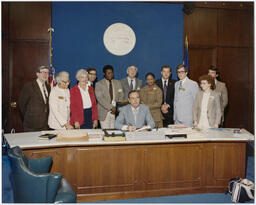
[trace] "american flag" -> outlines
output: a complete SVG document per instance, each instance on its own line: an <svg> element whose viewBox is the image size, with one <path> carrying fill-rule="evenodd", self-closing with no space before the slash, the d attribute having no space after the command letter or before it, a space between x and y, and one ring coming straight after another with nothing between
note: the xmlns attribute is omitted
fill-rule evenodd
<svg viewBox="0 0 256 205"><path fill-rule="evenodd" d="M55 76L55 70L53 66L50 66L49 80L49 84L51 88L55 86L56 85Z"/></svg>

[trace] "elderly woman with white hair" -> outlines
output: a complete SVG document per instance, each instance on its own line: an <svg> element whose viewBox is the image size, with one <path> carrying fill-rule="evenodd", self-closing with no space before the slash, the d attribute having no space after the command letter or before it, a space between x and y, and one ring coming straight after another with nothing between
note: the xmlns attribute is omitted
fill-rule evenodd
<svg viewBox="0 0 256 205"><path fill-rule="evenodd" d="M73 128L71 124L69 123L70 117L70 93L68 87L70 81L69 80L69 73L64 71L58 73L56 77L57 85L53 87L50 93L49 100L49 105L50 109L48 121L49 127L52 129L71 129Z"/></svg>
<svg viewBox="0 0 256 205"><path fill-rule="evenodd" d="M70 121L73 126L77 129L89 129L96 128L98 125L98 114L96 100L93 87L88 85L88 73L85 69L81 69L77 71L76 76L77 81L78 79L78 84L74 86L70 89L71 113L71 119Z"/></svg>

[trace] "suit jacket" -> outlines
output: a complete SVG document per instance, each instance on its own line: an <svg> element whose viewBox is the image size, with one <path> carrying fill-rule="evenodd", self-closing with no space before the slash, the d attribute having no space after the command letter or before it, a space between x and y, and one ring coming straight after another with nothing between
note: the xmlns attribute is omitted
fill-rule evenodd
<svg viewBox="0 0 256 205"><path fill-rule="evenodd" d="M193 118L192 111L194 100L196 95L199 90L198 84L194 81L187 78L183 84L181 90L180 87L180 81L175 82L175 88L174 107L174 118L175 124L184 124L184 125L192 127L193 125Z"/></svg>
<svg viewBox="0 0 256 205"><path fill-rule="evenodd" d="M139 106L139 110L137 116L136 125L135 125L135 121L134 116L131 105L129 104L125 106L120 108L120 112L115 122L115 128L118 129L122 129L122 127L126 125L130 125L136 126L136 127L137 129L143 127L144 125L148 125L152 128L156 127L153 119L150 113L148 106L140 104Z"/></svg>
<svg viewBox="0 0 256 205"><path fill-rule="evenodd" d="M140 91L140 95L141 103L147 105L149 108L152 116L155 122L160 121L164 118L163 117L161 111L162 99L163 93L161 89L156 85L154 85L153 88L149 88L148 86L143 87Z"/></svg>
<svg viewBox="0 0 256 205"><path fill-rule="evenodd" d="M36 80L33 81L25 84L23 88L19 97L18 104L21 115L23 122L24 131L38 131L47 130L49 129L48 124L49 105L47 99L47 103L44 102L44 99L39 86ZM50 88L48 84L46 82L46 88L49 96L50 92Z"/></svg>
<svg viewBox="0 0 256 205"><path fill-rule="evenodd" d="M211 91L209 99L207 106L207 114L208 120L210 127L214 127L215 123L219 125L221 121L221 111L220 100L220 96L218 92L212 91ZM193 120L198 122L199 123L201 113L202 105L202 101L204 92L203 91L199 91L196 96L193 107Z"/></svg>
<svg viewBox="0 0 256 205"><path fill-rule="evenodd" d="M80 125L82 125L84 121L83 105L82 96L79 88L77 84L70 89L70 103L71 117L70 122L73 126L75 122L78 121ZM97 120L98 120L98 114L96 100L93 88L92 86L88 86L88 90L90 98L92 105L92 121Z"/></svg>
<svg viewBox="0 0 256 205"><path fill-rule="evenodd" d="M100 81L96 83L95 88L95 94L97 99L98 113L98 117L100 121L104 121L106 118L107 114L111 109L114 106L111 104L111 100L109 92L109 88L107 82L107 81L105 78ZM113 79L112 81L114 96L115 94L115 100L116 102L120 102L123 101L123 92L121 84L119 80L117 80Z"/></svg>
<svg viewBox="0 0 256 205"><path fill-rule="evenodd" d="M220 94L221 110L223 114L224 112L224 110L228 103L228 93L227 88L225 84L225 83L218 81L217 80L215 91L220 93Z"/></svg>
<svg viewBox="0 0 256 205"><path fill-rule="evenodd" d="M166 98L166 102L169 106L168 111L169 112L165 114L163 113L164 118L170 123L168 124L173 124L173 114L174 106L173 108L174 102L175 85L176 80L169 78L167 88ZM164 92L163 89L162 79L158 79L156 82L156 83L160 89ZM162 105L164 102L164 96L163 94L162 101Z"/></svg>
<svg viewBox="0 0 256 205"><path fill-rule="evenodd" d="M54 87L53 87L50 94L49 99L49 103L50 111L48 121L49 127L53 129L66 129L64 125L70 120L70 94L69 89L62 89L58 87L58 85Z"/></svg>
<svg viewBox="0 0 256 205"><path fill-rule="evenodd" d="M120 80L124 94L124 99L128 99L128 95L131 90L129 85L127 77L125 78L124 78ZM142 80L141 80L137 78L135 78L136 85L135 86L135 90L139 90L141 89L143 85Z"/></svg>

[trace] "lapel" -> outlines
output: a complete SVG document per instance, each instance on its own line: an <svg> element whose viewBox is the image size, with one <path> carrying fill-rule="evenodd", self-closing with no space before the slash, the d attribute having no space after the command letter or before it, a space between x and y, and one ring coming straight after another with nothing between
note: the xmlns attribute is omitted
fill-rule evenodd
<svg viewBox="0 0 256 205"><path fill-rule="evenodd" d="M127 76L124 81L125 85L124 87L129 88L128 90L130 90L130 87L129 86Z"/></svg>
<svg viewBox="0 0 256 205"><path fill-rule="evenodd" d="M137 90L138 86L138 80L139 79L135 78L135 82L136 86L135 84L135 90Z"/></svg>
<svg viewBox="0 0 256 205"><path fill-rule="evenodd" d="M163 91L162 78L160 78L158 82L160 83L157 84L162 91ZM157 82L156 81L156 83L157 83Z"/></svg>
<svg viewBox="0 0 256 205"><path fill-rule="evenodd" d="M39 86L36 80L33 82L34 89L35 91L35 93L44 104L45 104L44 98L43 97Z"/></svg>
<svg viewBox="0 0 256 205"><path fill-rule="evenodd" d="M207 106L207 109L208 111L211 106L214 99L213 91L210 91L210 94Z"/></svg>
<svg viewBox="0 0 256 205"><path fill-rule="evenodd" d="M102 84L103 84L103 88L102 92L105 93L107 93L107 95L105 95L107 99L106 99L109 103L110 101L109 87L109 85L108 87L107 81L104 77L104 80ZM104 90L105 87L105 92Z"/></svg>

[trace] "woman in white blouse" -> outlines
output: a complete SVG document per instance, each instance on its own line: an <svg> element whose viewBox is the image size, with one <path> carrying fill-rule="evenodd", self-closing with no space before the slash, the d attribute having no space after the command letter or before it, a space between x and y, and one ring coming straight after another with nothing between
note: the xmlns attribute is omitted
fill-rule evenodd
<svg viewBox="0 0 256 205"><path fill-rule="evenodd" d="M49 105L50 109L48 123L50 128L55 129L72 129L73 127L69 124L70 118L70 93L68 87L70 81L69 80L69 76L68 72L63 71L58 73L56 77L57 85L53 87L50 93L49 100Z"/></svg>
<svg viewBox="0 0 256 205"><path fill-rule="evenodd" d="M210 76L208 75L204 75L199 78L200 88L201 86L201 91L198 91L198 92L194 101L193 109L193 113L194 127L205 129L210 128L218 128L221 121L221 113L220 100L220 96L218 92L214 91L215 85L214 79Z"/></svg>

